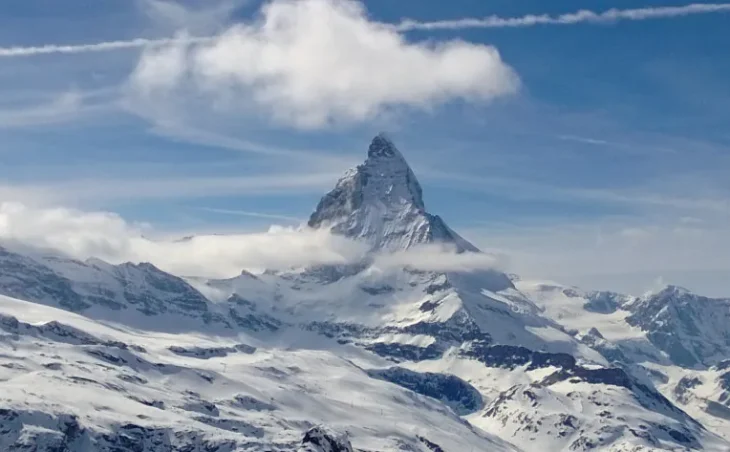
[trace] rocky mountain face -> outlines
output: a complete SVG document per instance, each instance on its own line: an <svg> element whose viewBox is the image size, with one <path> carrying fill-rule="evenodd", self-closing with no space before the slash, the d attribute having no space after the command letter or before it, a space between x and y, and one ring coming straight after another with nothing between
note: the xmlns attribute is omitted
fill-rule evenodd
<svg viewBox="0 0 730 452"><path fill-rule="evenodd" d="M476 247L451 230L440 217L426 213L422 189L415 175L400 152L386 136L382 134L375 137L369 147L367 158L364 163L349 171L338 181L334 189L324 196L311 216L308 225L315 228L327 227L339 234L369 242L374 249L384 248L394 250L402 250L421 244L438 242L453 245L459 251L478 251Z"/></svg>
<svg viewBox="0 0 730 452"><path fill-rule="evenodd" d="M352 446L346 436L330 430L325 427L319 426L307 431L298 450L300 452L353 452Z"/></svg>
<svg viewBox="0 0 730 452"><path fill-rule="evenodd" d="M199 318L207 314L208 300L180 278L168 274L147 263L135 265L130 263L114 266L98 260L84 262L47 254L25 255L0 247L0 293L10 296L59 307L75 312L83 312L96 307L117 311L130 309L149 316L172 312Z"/></svg>
<svg viewBox="0 0 730 452"><path fill-rule="evenodd" d="M198 327L201 323L211 328L231 329L236 328L270 331L278 329L280 322L273 318L253 312L253 306L234 297L224 303L214 303L183 279L165 272L148 263L112 265L97 259L91 259L85 262L53 254L15 252L0 246L0 294L78 313L100 320L122 320L129 325L142 325L147 328L176 331L181 327ZM155 322L156 317L165 317L165 322ZM168 323L171 317L177 319L172 323Z"/></svg>
<svg viewBox="0 0 730 452"><path fill-rule="evenodd" d="M147 264L111 265L94 259L86 262L2 248L0 258L0 451L273 451L344 452L511 450L580 451L729 450L730 414L730 329L728 300L711 300L674 287L642 297L580 290L551 283L523 281L494 269L469 272L418 271L410 268L379 268L371 261L280 272L246 273L228 280L181 279ZM388 138L379 134L370 145L365 163L347 172L317 206L307 225L366 242L374 253L409 251L425 245L443 245L458 254L481 252L426 209L422 188L403 156Z"/></svg>
<svg viewBox="0 0 730 452"><path fill-rule="evenodd" d="M625 319L629 324L639 328L647 334L647 338L658 348L667 354L673 363L683 367L695 367L706 368L730 357L730 299L713 299L697 295L679 287L669 286L663 290L637 299L622 306L632 313Z"/></svg>

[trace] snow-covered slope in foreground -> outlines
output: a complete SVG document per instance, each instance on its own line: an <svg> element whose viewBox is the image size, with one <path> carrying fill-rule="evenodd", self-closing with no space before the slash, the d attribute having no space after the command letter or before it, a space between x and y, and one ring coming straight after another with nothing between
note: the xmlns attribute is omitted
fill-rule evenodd
<svg viewBox="0 0 730 452"><path fill-rule="evenodd" d="M0 451L173 451L444 452L512 450L581 451L730 450L730 444L717 435L725 426L717 416L728 399L722 359L730 332L722 323L724 304L673 291L640 298L604 293L586 293L556 285L517 283L497 269L477 267L469 271L439 262L417 262L401 268L382 262L391 253L429 258L423 247L443 247L468 262L483 254L426 209L422 190L412 170L390 140L380 134L371 143L365 163L348 172L319 203L308 224L370 245L371 253L345 265L249 273L228 280L180 279L149 264L110 265L94 259L84 262L48 255L0 250ZM688 340L688 354L676 354L676 343ZM697 329L707 315L708 330ZM702 374L700 380L692 380L691 372Z"/></svg>
<svg viewBox="0 0 730 452"><path fill-rule="evenodd" d="M307 431L321 423L348 437L357 450L429 450L427 443L439 444L444 450L513 450L507 443L474 429L439 402L369 376L351 357L378 367L382 363L349 347L330 349L264 346L248 335L225 339L202 335L153 333L95 321L66 311L0 296L0 450L143 451L288 451L297 450Z"/></svg>

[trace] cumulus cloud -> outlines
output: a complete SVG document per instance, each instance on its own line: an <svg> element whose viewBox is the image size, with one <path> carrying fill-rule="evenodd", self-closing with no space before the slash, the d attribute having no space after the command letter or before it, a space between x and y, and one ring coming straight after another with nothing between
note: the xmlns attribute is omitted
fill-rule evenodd
<svg viewBox="0 0 730 452"><path fill-rule="evenodd" d="M475 253L456 254L454 249L438 245L427 245L391 254L368 255L367 244L331 234L326 230L273 226L267 231L259 233L191 236L183 239L172 239L161 236L150 225L129 223L117 214L106 212L87 212L65 208L37 208L18 203L0 203L0 244L28 246L39 249L56 251L77 259L97 258L116 264L126 262L150 262L164 270L177 275L219 278L233 277L244 269L258 271L266 269L279 270L329 264L341 265L371 259L374 266L384 272L404 267L425 271L470 271L494 268L498 263L493 256Z"/></svg>
<svg viewBox="0 0 730 452"><path fill-rule="evenodd" d="M363 244L357 243L321 230L285 228L276 226L263 233L219 235L203 235L175 241L145 241L136 252L139 261L149 261L174 274L214 277L230 277L239 273L243 269L253 270L302 268L310 265L333 264L346 264L362 258L366 250Z"/></svg>
<svg viewBox="0 0 730 452"><path fill-rule="evenodd" d="M314 128L340 122L352 122L370 119L394 107L404 106L423 109L454 99L485 100L516 92L519 86L519 77L502 59L494 47L458 41L410 43L391 26L370 20L362 4L353 0L275 0L264 5L256 22L236 25L207 42L190 45L181 39L176 44L145 50L130 80L131 91L144 97L156 92L173 90L190 95L191 90L211 97L220 105L251 108L250 104L264 108L277 120L303 128Z"/></svg>
<svg viewBox="0 0 730 452"><path fill-rule="evenodd" d="M130 254L134 237L142 237L143 224L131 225L115 214L103 212L84 212L63 208L31 208L21 203L1 202L0 207L0 239L7 241L15 241L43 248L55 249L76 257L84 258L94 256L105 259L114 260L119 256Z"/></svg>

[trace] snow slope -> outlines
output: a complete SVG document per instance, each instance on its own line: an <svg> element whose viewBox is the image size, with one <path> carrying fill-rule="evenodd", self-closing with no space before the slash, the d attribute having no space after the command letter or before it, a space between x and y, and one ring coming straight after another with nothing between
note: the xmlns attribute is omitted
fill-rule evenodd
<svg viewBox="0 0 730 452"><path fill-rule="evenodd" d="M104 323L58 309L0 296L1 327L0 382L2 400L0 450L12 450L20 444L38 444L46 451L64 444L74 450L197 450L293 450L303 437L304 431L322 423L346 434L358 450L393 450L406 445L413 450L425 450L420 435L448 450L513 450L510 446L495 437L476 431L440 403L373 377L349 360L354 357L377 367L381 361L350 348L310 349L280 343L281 348L263 347L256 339L242 334L235 342L206 335L156 333L128 328L121 324ZM171 347L233 350L213 357L173 353ZM255 348L238 351L242 342ZM113 449L126 444L127 449Z"/></svg>

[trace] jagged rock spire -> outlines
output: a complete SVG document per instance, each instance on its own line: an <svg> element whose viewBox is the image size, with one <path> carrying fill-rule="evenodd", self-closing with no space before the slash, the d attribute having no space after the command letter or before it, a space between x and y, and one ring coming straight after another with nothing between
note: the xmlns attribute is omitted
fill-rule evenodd
<svg viewBox="0 0 730 452"><path fill-rule="evenodd" d="M426 213L421 185L403 156L394 144L385 134L381 133L373 139L368 149L368 156L364 163L348 171L337 183L334 189L323 197L309 221L309 226L314 228L329 227L336 233L370 242L374 248L405 249L418 244L438 242L448 242L461 251L478 251L475 247L452 231L439 217Z"/></svg>
<svg viewBox="0 0 730 452"><path fill-rule="evenodd" d="M374 137L368 149L368 158L385 158L402 157L390 138L383 132Z"/></svg>

